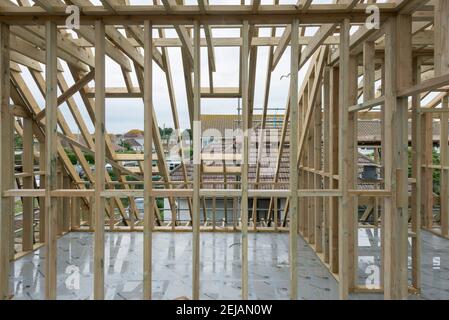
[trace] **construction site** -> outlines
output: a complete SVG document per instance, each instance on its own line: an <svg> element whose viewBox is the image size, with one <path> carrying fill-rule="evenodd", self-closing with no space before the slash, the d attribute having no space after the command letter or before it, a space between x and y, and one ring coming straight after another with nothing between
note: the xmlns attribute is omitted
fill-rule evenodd
<svg viewBox="0 0 449 320"><path fill-rule="evenodd" d="M0 300L415 300L449 300L449 0L0 0Z"/></svg>

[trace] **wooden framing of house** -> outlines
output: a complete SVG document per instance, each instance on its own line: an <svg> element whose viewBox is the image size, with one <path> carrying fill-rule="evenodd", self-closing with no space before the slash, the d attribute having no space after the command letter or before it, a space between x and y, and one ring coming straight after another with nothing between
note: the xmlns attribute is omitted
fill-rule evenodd
<svg viewBox="0 0 449 320"><path fill-rule="evenodd" d="M248 299L248 232L289 232L290 242L291 299L298 299L297 266L297 240L300 235L310 244L338 281L340 299L347 299L350 293L371 290L357 285L358 206L369 204L364 215L374 215L374 227L382 229L382 252L381 285L373 290L383 292L386 299L405 299L411 290L420 290L420 231L424 228L449 239L449 165L448 128L449 52L449 3L445 0L399 0L377 3L373 0L342 0L327 4L298 0L296 4L264 4L254 0L245 5L211 5L205 0L198 0L198 5L184 5L182 0L155 0L149 5L130 5L128 0L101 0L102 6L94 6L90 0L0 0L0 153L0 299L10 299L8 283L11 260L44 245L47 250L45 288L45 298L56 299L57 238L68 231L95 232L94 263L94 299L104 299L104 231L144 231L144 299L152 299L152 234L157 231L192 232L192 298L200 298L200 232L242 232L242 299ZM255 128L253 119L257 58L259 47L269 47L261 129L266 129L272 74L286 50L290 48L290 84L280 136L280 146L272 182L260 182L261 168L257 162L255 178L249 179L250 143L248 130ZM193 164L193 174L189 175L186 163L182 162L183 181L171 181L153 103L153 69L156 65L164 73L175 129L180 126L168 48L181 49L190 126L193 132L193 155L187 159ZM242 100L243 143L240 154L221 153L209 159L201 150L201 98L238 98ZM125 157L115 152L105 124L106 98L142 98L144 103L145 154ZM379 164L382 178L372 190L360 189L358 182L358 122L362 119L380 119L382 128ZM237 47L240 51L240 84L227 88L214 86L214 73L219 62L214 52L216 47ZM234 210L233 226L221 225L215 220L216 199L221 197L241 203ZM126 87L108 89L105 84L106 56L120 66ZM14 198L22 200L22 251L15 254ZM282 189L279 179L281 159L288 146L290 161L290 179ZM22 170L16 173L13 150L15 134L23 138ZM68 5L80 7L80 26L69 31L66 24ZM201 87L201 47L207 48L209 87ZM439 163L432 163L433 125L440 122ZM177 218L177 199L187 199L190 219L184 226ZM78 142L59 106L66 105L85 143ZM240 29L240 37L214 37L212 30L230 27ZM162 217L156 198L167 198L171 215L169 224ZM113 180L107 170L92 170L85 155L93 155L98 169L110 164L117 179ZM212 188L204 188L204 176L216 174L224 177ZM266 216L262 221L256 213L261 198L270 200ZM82 180L66 151L72 151L87 177ZM140 222L134 200L144 196L144 218ZM409 288L407 276L409 246L411 250L413 288ZM440 171L439 195L434 195L433 171ZM122 164L129 159L141 162L140 170L131 170ZM23 77L24 69L32 77L39 92L30 88ZM79 94L89 117L84 119L74 94ZM205 214L206 199L213 200L212 219ZM174 29L178 38L166 38L164 29ZM372 10L379 12L377 25L371 26ZM45 98L45 108L41 107L35 95L40 93ZM206 166L204 161L219 161L221 166ZM318 27L314 35L306 35L306 28ZM270 29L270 36L259 36L259 30ZM279 214L278 199L285 199L285 205ZM179 155L186 159L179 135ZM95 126L94 139L88 128L88 122ZM129 211L125 207L123 198L130 202ZM304 78L299 78L299 69L304 70ZM441 210L435 214L435 201ZM239 178L228 182L230 175ZM409 127L413 138L409 144ZM161 179L152 181L156 173ZM408 163L410 147L412 162ZM229 160L240 162L231 166Z"/></svg>

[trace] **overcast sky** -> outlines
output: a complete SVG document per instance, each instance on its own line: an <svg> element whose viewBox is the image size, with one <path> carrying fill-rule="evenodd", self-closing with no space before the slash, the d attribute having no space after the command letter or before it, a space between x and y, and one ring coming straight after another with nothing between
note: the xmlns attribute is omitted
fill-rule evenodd
<svg viewBox="0 0 449 320"><path fill-rule="evenodd" d="M143 104L142 99L106 99L106 129L112 133L122 133L134 128L143 129ZM238 87L239 79L239 48L221 47L215 48L216 68L214 75L214 87ZM181 128L185 129L189 127L189 119L180 47L168 49ZM290 48L287 48L273 73L270 91L269 108L285 108L289 85L289 77L280 78L284 75L288 75L290 71ZM160 68L154 62L154 106L159 126L173 127L173 123L165 77ZM259 47L258 52L254 108L261 108L263 104L264 91L267 69L268 47ZM237 114L238 99L202 99L202 114ZM106 57L106 87L125 87L120 67L108 57ZM201 53L201 87L209 87L207 56L207 48L203 47ZM45 105L44 99L33 82L27 70L24 69L23 74L31 88L41 108ZM213 29L213 36L220 37L239 37L239 29ZM93 133L93 127L80 97L77 93L74 97L89 128ZM60 108L74 133L78 132L77 127L67 107L64 103ZM239 4L241 0L210 0L209 4ZM260 30L260 36L270 36L271 29L266 28ZM178 37L173 29L167 29L165 37ZM131 0L131 4L148 4L149 0ZM68 71L65 76L70 87L74 82ZM317 28L307 28L306 35L312 35L316 32ZM281 0L280 4L294 4L298 0ZM308 65L307 63L300 72L300 83ZM197 4L196 0L186 0L185 4ZM277 28L277 37L282 34L284 28ZM262 4L272 4L273 0L262 0ZM318 0L313 3L330 3L333 1ZM93 0L94 5L100 4L98 0ZM135 76L133 85L138 86ZM63 67L67 70L67 66L63 63ZM93 80L89 85L94 86ZM282 110L276 113L283 114ZM262 111L255 111L256 114Z"/></svg>

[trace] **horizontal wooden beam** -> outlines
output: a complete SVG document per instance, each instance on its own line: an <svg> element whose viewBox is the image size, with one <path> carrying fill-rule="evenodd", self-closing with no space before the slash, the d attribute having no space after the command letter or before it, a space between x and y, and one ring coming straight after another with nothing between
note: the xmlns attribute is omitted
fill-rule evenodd
<svg viewBox="0 0 449 320"><path fill-rule="evenodd" d="M201 88L201 97L204 98L240 98L241 96L240 89L237 87L233 88L225 87L214 87L212 93L210 89L211 88Z"/></svg>
<svg viewBox="0 0 449 320"><path fill-rule="evenodd" d="M287 23L296 17L300 19L301 24L316 23L335 23L350 15L353 23L365 22L369 15L366 11L367 4L359 4L349 11L346 4L312 4L307 10L303 10L295 5L260 5L254 14L252 5L206 5L207 12L202 12L197 5L174 5L168 13L163 5L124 5L114 7L115 13L101 6L82 6L80 23L86 25L92 25L95 20L102 19L106 25L123 24L121 25L143 24L144 19L150 19L157 25L183 25L191 27L194 20L199 19L202 23L223 25L230 24L240 24L245 19L254 24ZM0 21L16 24L26 24L30 25L41 24L46 20L50 19L60 25L64 25L67 15L64 6L53 7L51 13L38 6L26 7L17 7L0 5ZM396 3L378 3L381 18L386 19L396 14Z"/></svg>
<svg viewBox="0 0 449 320"><path fill-rule="evenodd" d="M418 108L418 113L434 113L436 114L447 113L449 112L449 108Z"/></svg>
<svg viewBox="0 0 449 320"><path fill-rule="evenodd" d="M398 97L407 97L417 95L421 93L426 92L432 91L443 87L449 85L449 74L445 74L445 75L433 78L422 82L418 84L405 89L398 92Z"/></svg>
<svg viewBox="0 0 449 320"><path fill-rule="evenodd" d="M189 198L193 197L193 189L153 189L149 195L156 197L170 197ZM110 198L115 197L123 198L130 197L143 197L143 189L108 189L100 193L102 197ZM88 197L93 196L95 189L58 189L51 191L51 196L58 197ZM250 197L265 198L270 198L274 196L280 198L287 198L291 193L288 189L268 190L251 189L247 191ZM241 197L241 189L200 189L200 196L211 197ZM12 189L4 192L4 197L42 197L45 193L45 189ZM341 196L340 190L328 190L318 189L316 190L298 190L298 197L336 197ZM379 190L365 191L359 191L351 190L352 194L362 196L385 196L388 192Z"/></svg>
<svg viewBox="0 0 449 320"><path fill-rule="evenodd" d="M210 41L214 47L242 47L242 39L238 37L214 37ZM261 36L259 37L253 37L251 41L251 47L268 46L279 46L283 38L279 37L265 37ZM156 38L154 41L154 47L182 47L182 42L177 38ZM324 40L323 45L339 45L339 36L330 36ZM433 31L427 31L424 38L424 34L420 35L418 43L419 44L427 43L432 44L432 40L428 36ZM84 38L71 40L81 47L92 47L94 46ZM313 38L310 36L301 36L299 39L299 45L308 45ZM138 47L142 46L140 42L133 38L127 38L131 45ZM202 47L207 47L207 38L202 38L200 43Z"/></svg>
<svg viewBox="0 0 449 320"><path fill-rule="evenodd" d="M210 88L203 87L201 90L201 98L238 98L242 96L238 87L214 87L212 93L210 92ZM141 92L139 87L134 87L131 92L125 87L107 87L106 90L106 98L141 98L142 96ZM95 88L87 88L87 96L91 98L95 96Z"/></svg>
<svg viewBox="0 0 449 320"><path fill-rule="evenodd" d="M378 98L361 103L353 106L349 107L349 112L356 112L365 110L370 109L377 106L383 105L385 101L385 97L383 96Z"/></svg>

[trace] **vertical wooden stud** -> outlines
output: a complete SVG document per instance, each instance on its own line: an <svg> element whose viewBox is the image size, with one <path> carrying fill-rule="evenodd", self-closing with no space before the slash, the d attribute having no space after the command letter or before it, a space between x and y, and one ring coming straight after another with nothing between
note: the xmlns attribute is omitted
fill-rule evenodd
<svg viewBox="0 0 449 320"><path fill-rule="evenodd" d="M449 4L447 1L439 0L435 2L435 23L434 27L435 47L434 52L435 76L441 76L449 73ZM447 168L449 165L448 129L448 113L442 113L440 117L441 134L440 146L441 177L440 200L441 232L443 236L449 236L449 171ZM444 107L448 106L448 99L446 95L442 102Z"/></svg>
<svg viewBox="0 0 449 320"><path fill-rule="evenodd" d="M153 49L152 28L150 21L146 20L144 24L144 56L145 60L144 71L144 133L144 208L144 262L143 266L144 274L143 282L144 290L144 299L149 300L152 298L152 235L154 211L154 200L151 194L153 188L152 175L152 160L153 138L152 132L153 130L153 109L152 56Z"/></svg>
<svg viewBox="0 0 449 320"><path fill-rule="evenodd" d="M242 78L242 102L243 132L243 146L242 169L241 191L242 191L241 205L242 237L242 300L248 300L248 208L248 180L249 158L249 105L248 107L249 99L248 83L249 81L248 59L249 53L249 22L244 20L242 34L243 38L241 74Z"/></svg>
<svg viewBox="0 0 449 320"><path fill-rule="evenodd" d="M96 168L95 173L95 194L94 198L95 218L94 263L94 300L104 300L104 249L105 233L104 229L105 215L105 200L101 194L105 187L105 28L104 24L100 19L95 22L95 115L95 164Z"/></svg>
<svg viewBox="0 0 449 320"><path fill-rule="evenodd" d="M331 157L330 166L329 170L330 174L331 189L336 189L339 187L339 183L335 176L339 174L339 123L340 119L339 108L339 90L340 85L339 81L340 75L340 71L338 67L334 67L331 69L330 106L330 127L329 150ZM339 199L333 197L330 198L329 217L329 251L330 256L329 259L331 271L334 273L339 273L339 259L338 250L339 250L338 207Z"/></svg>
<svg viewBox="0 0 449 320"><path fill-rule="evenodd" d="M34 189L34 174L33 176L34 168L34 161L33 138L33 123L31 119L27 118L23 118L23 146L22 163L23 171L31 175L23 178L23 189ZM30 197L23 197L23 220L22 243L22 251L29 251L33 249L34 230L33 226L34 218L34 208L33 204L34 198Z"/></svg>
<svg viewBox="0 0 449 320"><path fill-rule="evenodd" d="M351 212L349 189L349 183L348 178L350 173L346 164L351 160L347 154L348 146L348 118L349 96L349 65L350 54L349 49L350 33L350 23L349 19L345 19L341 25L340 32L340 91L339 95L340 100L339 133L339 185L342 195L339 199L338 218L339 252L339 295L340 299L347 299L349 294L349 280L350 276L349 271L350 258L349 253L350 248L349 237L350 220L348 216Z"/></svg>
<svg viewBox="0 0 449 320"><path fill-rule="evenodd" d="M330 67L326 67L325 69L323 81L323 170L326 176L324 178L324 189L330 189L332 180L330 169L330 131L331 127L330 106ZM330 225L330 209L331 197L325 197L323 200L323 228L322 237L324 257L325 263L330 263L329 231Z"/></svg>
<svg viewBox="0 0 449 320"><path fill-rule="evenodd" d="M13 156L13 118L10 106L10 29L8 25L0 22L0 117L0 150L1 154L0 161L0 168L1 172L0 177L0 269L0 300L4 300L9 299L9 286L10 254L12 227L11 223L13 214L13 198L4 197L3 192L12 188L13 184L14 165Z"/></svg>
<svg viewBox="0 0 449 320"><path fill-rule="evenodd" d="M358 200L356 196L348 196L348 210L346 218L348 222L348 240L349 244L348 261L348 282L349 290L353 291L356 286L356 282L358 278ZM347 185L351 189L358 189L358 176L357 172L358 158L358 122L358 112L348 112L344 110L347 121L347 128L345 140L347 138L347 152L345 152L347 159L345 162L347 178L346 176ZM348 89L348 104L344 105L345 109L357 103L358 86L357 75L358 69L357 56L350 55L349 62L347 70L348 76L347 91Z"/></svg>
<svg viewBox="0 0 449 320"><path fill-rule="evenodd" d="M45 283L46 281L45 294L46 298L51 300L56 299L57 259L57 199L51 197L51 191L57 189L57 91L57 58L56 54L57 40L57 27L54 22L48 21L46 23L46 160L45 191L46 238Z"/></svg>
<svg viewBox="0 0 449 320"><path fill-rule="evenodd" d="M193 159L194 162L193 167L193 228L192 253L192 296L194 300L198 300L200 291L200 199L200 187L201 143L201 88L200 71L201 73L200 48L200 22L195 19L194 26L194 107L193 148L194 152Z"/></svg>
<svg viewBox="0 0 449 320"><path fill-rule="evenodd" d="M385 177L385 188L392 191L392 198L385 198L384 229L385 238L384 259L384 287L386 299L405 299L408 295L407 263L408 255L408 138L408 98L396 98L396 91L411 86L412 76L411 17L407 15L399 15L387 21L386 36L385 67Z"/></svg>
<svg viewBox="0 0 449 320"><path fill-rule="evenodd" d="M297 158L298 152L298 144L294 143L290 143L290 198L289 209L290 215L289 232L290 248L289 252L290 256L290 298L293 300L297 300L298 296L298 278L297 261L298 239L298 186L299 182ZM294 19L292 24L291 47L291 60L290 67L291 71L290 90L290 107L291 111L290 122L290 141L297 141L299 136L298 117L298 76L299 36L299 19Z"/></svg>
<svg viewBox="0 0 449 320"><path fill-rule="evenodd" d="M39 202L39 243L45 243L46 239L46 226L45 201L45 197L40 197ZM46 161L46 145L45 141L39 141L39 170L45 173L40 175L39 180L39 189L45 189L45 183L46 177L45 179Z"/></svg>
<svg viewBox="0 0 449 320"><path fill-rule="evenodd" d="M416 235L412 239L412 285L419 290L421 286L421 275L420 271L421 259L421 203L422 192L421 188L422 182L421 174L422 170L421 166L422 164L422 137L421 133L422 127L421 123L422 119L418 109L421 103L421 98L419 94L412 97L412 177L416 182L412 184L411 197L411 224L412 232ZM413 83L416 84L420 83L421 71L420 58L415 58L413 62Z"/></svg>

